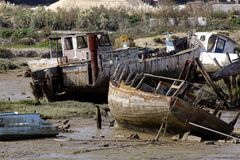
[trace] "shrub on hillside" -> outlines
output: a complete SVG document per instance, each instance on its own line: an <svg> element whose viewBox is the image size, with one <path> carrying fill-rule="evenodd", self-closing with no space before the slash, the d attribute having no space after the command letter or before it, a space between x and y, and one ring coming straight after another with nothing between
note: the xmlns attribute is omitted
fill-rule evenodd
<svg viewBox="0 0 240 160"><path fill-rule="evenodd" d="M119 26L118 25L118 16L120 16L120 14L114 10L112 9L107 9L101 6L100 8L98 7L94 7L90 9L78 14L77 23L76 21L77 27L78 28L82 28L88 30L109 30L114 31L118 30Z"/></svg>
<svg viewBox="0 0 240 160"><path fill-rule="evenodd" d="M52 15L51 11L46 11L44 7L39 7L32 13L31 20L31 27L37 29L41 29L46 26L48 26L51 22L52 24L51 13Z"/></svg>
<svg viewBox="0 0 240 160"><path fill-rule="evenodd" d="M48 26L51 26L53 30L70 30L76 27L77 16L79 11L78 9L72 9L69 11L68 11L64 9L58 8L56 12L52 12L48 13L50 14L49 20L50 19Z"/></svg>
<svg viewBox="0 0 240 160"><path fill-rule="evenodd" d="M200 29L204 30L227 29L234 29L239 28L240 24L238 16L239 12L235 12L227 13L219 11L214 12L206 5L187 5L185 9L180 9L170 1L164 0L167 5L160 10L160 9L156 12L136 12L132 10L128 10L125 8L112 9L103 7L95 7L83 11L76 9L67 10L58 8L56 11L47 10L43 7L39 7L35 9L25 8L21 6L17 6L7 3L0 4L0 27L7 27L11 29L3 29L0 33L0 37L5 38L12 38L13 41L18 42L18 40L25 38L36 40L38 42L42 42L42 40L49 36L51 30L81 30L94 31L99 30L116 31L122 34L124 33L134 35L134 37L165 32L168 31L186 31L191 30L196 27L188 23L189 18L195 19L200 16L208 18L208 26ZM150 19L155 19L157 24L151 27ZM41 30L41 32L36 32L37 30Z"/></svg>
<svg viewBox="0 0 240 160"><path fill-rule="evenodd" d="M0 38L6 39L11 37L14 32L14 30L9 28L4 28L0 30Z"/></svg>
<svg viewBox="0 0 240 160"><path fill-rule="evenodd" d="M211 17L211 18L216 19L225 19L229 17L229 13L223 11L217 10L219 11L212 12Z"/></svg>
<svg viewBox="0 0 240 160"><path fill-rule="evenodd" d="M231 23L234 28L235 26L237 30L238 29L240 28L240 18L238 17L233 16L231 19Z"/></svg>
<svg viewBox="0 0 240 160"><path fill-rule="evenodd" d="M31 23L32 12L33 11L27 8L20 7L16 7L16 8L13 12L11 18L11 22L14 28L18 29L23 28L29 28Z"/></svg>

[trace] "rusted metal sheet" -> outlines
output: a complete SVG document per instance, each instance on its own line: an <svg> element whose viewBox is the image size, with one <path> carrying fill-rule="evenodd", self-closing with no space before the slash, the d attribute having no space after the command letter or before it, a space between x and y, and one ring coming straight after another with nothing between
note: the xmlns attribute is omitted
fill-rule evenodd
<svg viewBox="0 0 240 160"><path fill-rule="evenodd" d="M84 63L82 64L70 65L62 67L63 75L63 82L65 87L71 87L84 86L88 86L89 84L89 67L88 63Z"/></svg>
<svg viewBox="0 0 240 160"><path fill-rule="evenodd" d="M92 75L91 73L92 77L93 83L94 84L97 78L98 74L98 63L97 48L97 36L95 35L90 35L92 34L88 35L88 42L90 53L91 61Z"/></svg>
<svg viewBox="0 0 240 160"><path fill-rule="evenodd" d="M57 135L58 131L57 127L52 126L50 123L42 119L41 119L39 114L21 114L11 113L13 114L7 113L9 114L0 114L0 140L19 139L24 138L28 138L47 137L52 137Z"/></svg>

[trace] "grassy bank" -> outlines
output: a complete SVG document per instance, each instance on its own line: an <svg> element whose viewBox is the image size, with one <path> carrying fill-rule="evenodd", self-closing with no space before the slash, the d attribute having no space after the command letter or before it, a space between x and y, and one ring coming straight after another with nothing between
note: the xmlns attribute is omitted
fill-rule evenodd
<svg viewBox="0 0 240 160"><path fill-rule="evenodd" d="M31 59L29 58L16 58L8 59L0 58L0 73L5 72L9 70L19 69L27 66L27 61Z"/></svg>
<svg viewBox="0 0 240 160"><path fill-rule="evenodd" d="M21 113L40 113L43 118L54 119L66 118L73 117L90 118L94 117L96 110L95 104L91 103L72 101L65 101L48 103L44 103L40 105L35 105L35 102L31 100L26 100L22 101L14 102L4 101L0 101L0 112L8 112L15 111Z"/></svg>

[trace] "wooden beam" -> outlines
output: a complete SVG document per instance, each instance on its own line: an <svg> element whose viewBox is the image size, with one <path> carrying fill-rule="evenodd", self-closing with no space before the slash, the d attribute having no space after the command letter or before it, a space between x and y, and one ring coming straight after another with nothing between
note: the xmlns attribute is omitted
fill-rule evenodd
<svg viewBox="0 0 240 160"><path fill-rule="evenodd" d="M205 68L200 61L199 58L195 58L197 64L199 68L207 83L210 87L212 87L215 92L218 96L220 98L224 100L226 100L225 93L224 94L222 90L221 92L221 90L212 80L207 72Z"/></svg>

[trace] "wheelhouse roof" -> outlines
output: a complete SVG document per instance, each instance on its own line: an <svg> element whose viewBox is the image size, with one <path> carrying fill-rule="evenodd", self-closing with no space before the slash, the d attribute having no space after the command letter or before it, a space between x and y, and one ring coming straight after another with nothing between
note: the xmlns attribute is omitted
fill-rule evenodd
<svg viewBox="0 0 240 160"><path fill-rule="evenodd" d="M94 35L102 34L106 34L109 32L104 31L92 32L88 32L72 31L52 31L50 37L49 35L49 39L54 39L52 40L56 39L60 39L62 37L71 36L75 36L75 35L79 36Z"/></svg>
<svg viewBox="0 0 240 160"><path fill-rule="evenodd" d="M221 33L213 32L196 32L195 34L200 37L201 35L202 37L202 35L207 37L208 38L209 38L213 35L220 36L224 37L233 43L238 43L236 41L225 35Z"/></svg>

